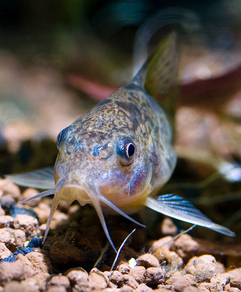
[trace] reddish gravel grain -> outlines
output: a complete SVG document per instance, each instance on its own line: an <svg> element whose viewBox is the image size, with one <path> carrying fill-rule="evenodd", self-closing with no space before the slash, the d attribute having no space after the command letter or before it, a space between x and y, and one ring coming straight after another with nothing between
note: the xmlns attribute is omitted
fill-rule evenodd
<svg viewBox="0 0 241 292"><path fill-rule="evenodd" d="M235 258L232 253L232 263L236 258L236 267L231 267L226 264L229 260L228 255L222 258L222 254L217 258L213 255L200 252L202 245L188 234L183 234L176 238L176 228L169 218L164 220L163 227L159 230L164 230L167 235L156 240L148 240L146 230L140 228L126 243L120 255L114 270L110 270L116 255L110 247L106 248L106 240L94 210L88 207L84 210L78 205L72 205L69 209L63 203L55 216L46 243L42 248L38 247L25 255L21 254L16 255L14 262L0 262L0 291L48 292L63 291L68 292L73 291L77 292L100 291L108 292L129 291L145 292L156 291L161 292L174 291L195 292L199 291L210 292L223 291L236 292L241 290L241 269L237 267L241 260L240 254ZM31 216L20 214L13 218L8 214L0 215L0 260L4 260L27 244L33 236L42 236L49 213L51 202L50 198L35 202L29 207L34 209L38 216L39 220ZM123 223L119 217L113 217L108 223L111 235L117 247L121 244L123 239L137 226ZM2 193L11 194L13 199L21 199L37 193L34 189L25 190L24 194L18 193L19 189L4 180Z"/></svg>

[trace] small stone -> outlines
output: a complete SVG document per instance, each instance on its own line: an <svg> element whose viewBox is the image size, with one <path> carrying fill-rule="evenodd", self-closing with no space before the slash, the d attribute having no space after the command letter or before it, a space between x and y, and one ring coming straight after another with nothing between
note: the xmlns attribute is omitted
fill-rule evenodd
<svg viewBox="0 0 241 292"><path fill-rule="evenodd" d="M212 277L210 282L211 284L211 289L210 287L211 292L216 292L223 291L226 284L227 284L228 278L226 274L226 273L222 274L217 274Z"/></svg>
<svg viewBox="0 0 241 292"><path fill-rule="evenodd" d="M171 235L173 236L177 234L177 228L176 226L170 218L166 218L162 221L161 228L161 232L164 236Z"/></svg>
<svg viewBox="0 0 241 292"><path fill-rule="evenodd" d="M84 269L80 268L72 268L74 269L67 270L65 274L68 278L72 287L73 286L76 284L87 284L88 280L88 274Z"/></svg>
<svg viewBox="0 0 241 292"><path fill-rule="evenodd" d="M24 247L24 243L26 242L26 238L25 233L24 231L20 229L16 229L15 231L14 229L14 235L16 247Z"/></svg>
<svg viewBox="0 0 241 292"><path fill-rule="evenodd" d="M35 196L39 194L39 192L35 189L31 188L27 188L22 194L22 199L23 201L26 200L30 199ZM40 203L41 199L42 198L35 198L37 199L33 199L25 203L29 206L34 207L38 205Z"/></svg>
<svg viewBox="0 0 241 292"><path fill-rule="evenodd" d="M119 265L118 265L116 269L117 269L117 271L121 272L123 274L128 274L130 272L130 268L128 264L127 263L123 263Z"/></svg>
<svg viewBox="0 0 241 292"><path fill-rule="evenodd" d="M178 292L182 292L185 287L189 287L191 286L187 279L179 272L175 272L175 273L170 276L170 277L166 282L166 284L171 285L174 289L174 290Z"/></svg>
<svg viewBox="0 0 241 292"><path fill-rule="evenodd" d="M182 276L188 281L190 285L195 286L197 286L197 282L195 280L195 276L190 274L186 274Z"/></svg>
<svg viewBox="0 0 241 292"><path fill-rule="evenodd" d="M230 287L234 287L240 289L241 291L241 268L239 268L228 272L228 275L230 275Z"/></svg>
<svg viewBox="0 0 241 292"><path fill-rule="evenodd" d="M26 258L30 261L32 266L34 270L38 273L42 272L43 273L47 273L53 269L49 259L42 253L38 252L31 252L26 255Z"/></svg>
<svg viewBox="0 0 241 292"><path fill-rule="evenodd" d="M146 284L153 285L157 285L163 283L164 283L165 277L165 272L164 268L160 267L149 267L151 268L147 268L145 275Z"/></svg>
<svg viewBox="0 0 241 292"><path fill-rule="evenodd" d="M12 227L13 226L14 218L8 215L1 215L0 218L0 228L8 227Z"/></svg>
<svg viewBox="0 0 241 292"><path fill-rule="evenodd" d="M153 291L151 288L146 285L146 284L143 283L141 284L136 288L138 289L135 289L135 292L149 292Z"/></svg>
<svg viewBox="0 0 241 292"><path fill-rule="evenodd" d="M109 281L109 280L102 272L95 268L93 269L92 269L89 275L89 284L90 288L94 290L98 290L102 289L107 288Z"/></svg>
<svg viewBox="0 0 241 292"><path fill-rule="evenodd" d="M199 289L195 287L191 286L187 286L189 287L185 287L182 292L199 292Z"/></svg>
<svg viewBox="0 0 241 292"><path fill-rule="evenodd" d="M126 285L124 285L117 291L124 292L133 292L133 288L130 287Z"/></svg>
<svg viewBox="0 0 241 292"><path fill-rule="evenodd" d="M60 275L56 275L52 277L48 283L48 287L53 286L61 286L67 288L65 289L70 289L70 282L68 277L66 276Z"/></svg>
<svg viewBox="0 0 241 292"><path fill-rule="evenodd" d="M165 236L167 237L163 237L158 240L152 242L151 246L151 250L154 251L160 248L164 247L170 250L173 246L174 245L173 238L172 236Z"/></svg>
<svg viewBox="0 0 241 292"><path fill-rule="evenodd" d="M7 283L4 288L4 291L7 292L24 292L26 291L21 283L17 281L12 281L8 283Z"/></svg>
<svg viewBox="0 0 241 292"><path fill-rule="evenodd" d="M49 287L46 291L47 292L67 292L67 289L65 287L61 286L53 286Z"/></svg>
<svg viewBox="0 0 241 292"><path fill-rule="evenodd" d="M15 205L16 201L11 195L3 195L5 196L1 197L1 207L7 212Z"/></svg>
<svg viewBox="0 0 241 292"><path fill-rule="evenodd" d="M34 210L38 216L39 220L39 223L42 224L46 223L50 213L50 209L51 209L49 205L43 202L40 202L34 209Z"/></svg>
<svg viewBox="0 0 241 292"><path fill-rule="evenodd" d="M233 292L240 292L240 289L233 287L230 286L230 283L228 283L225 287L224 291Z"/></svg>
<svg viewBox="0 0 241 292"><path fill-rule="evenodd" d="M16 280L20 281L32 276L36 273L32 268L19 258L14 262L5 262L1 263L0 276L0 284L2 285L12 280Z"/></svg>
<svg viewBox="0 0 241 292"><path fill-rule="evenodd" d="M187 234L182 234L176 241L175 239L174 245L177 250L177 253L183 258L187 257L187 255L192 255L198 250L200 246L199 245L196 241L193 240L191 236Z"/></svg>
<svg viewBox="0 0 241 292"><path fill-rule="evenodd" d="M0 242L4 243L8 249L9 248L12 252L13 247L15 247L15 239L13 233L14 235L14 230L9 228L4 228L0 229Z"/></svg>
<svg viewBox="0 0 241 292"><path fill-rule="evenodd" d="M134 289L136 289L138 287L138 283L137 282L134 278L134 277L128 274L124 274L126 275L123 275L124 280L124 284Z"/></svg>
<svg viewBox="0 0 241 292"><path fill-rule="evenodd" d="M23 230L26 234L26 236L34 235L37 233L38 223L37 219L31 216L27 215L23 215L19 214L14 219L14 227L15 229L19 229Z"/></svg>
<svg viewBox="0 0 241 292"><path fill-rule="evenodd" d="M130 275L133 276L134 279L140 284L140 283L144 283L145 279L145 274L146 270L145 267L141 266L137 266L133 268L130 271Z"/></svg>
<svg viewBox="0 0 241 292"><path fill-rule="evenodd" d="M68 215L64 213L59 211L60 210L56 210L54 214L53 218L51 222L50 227L53 229L60 227L66 227L69 223L69 219Z"/></svg>
<svg viewBox="0 0 241 292"><path fill-rule="evenodd" d="M213 256L209 255L203 255L199 257L194 257L190 259L185 268L186 273L189 273L195 276L195 280L198 282L209 280L217 273L217 269L216 260Z"/></svg>
<svg viewBox="0 0 241 292"><path fill-rule="evenodd" d="M21 281L21 283L24 289L24 292L28 292L27 291L31 292L35 291L37 292L41 291L45 291L46 289L47 283L47 279L48 279L50 275L47 273L40 273L30 277L29 277L25 280Z"/></svg>
<svg viewBox="0 0 241 292"><path fill-rule="evenodd" d="M203 292L210 292L211 286L211 284L209 283L200 283L200 285L198 287L198 291Z"/></svg>
<svg viewBox="0 0 241 292"><path fill-rule="evenodd" d="M11 251L8 249L4 243L0 242L0 260L1 260L11 255Z"/></svg>
<svg viewBox="0 0 241 292"><path fill-rule="evenodd" d="M119 287L121 287L123 285L124 281L124 275L118 271L113 271L109 278L110 281L115 284Z"/></svg>
<svg viewBox="0 0 241 292"><path fill-rule="evenodd" d="M20 199L21 195L21 193L20 188L9 180L7 179L1 179L0 182L0 189L2 190L3 194L3 196L8 195L10 195L14 200L18 201Z"/></svg>
<svg viewBox="0 0 241 292"><path fill-rule="evenodd" d="M158 259L153 255L148 253L140 256L136 259L137 265L142 266L146 267L144 268L155 267L159 267L160 265Z"/></svg>

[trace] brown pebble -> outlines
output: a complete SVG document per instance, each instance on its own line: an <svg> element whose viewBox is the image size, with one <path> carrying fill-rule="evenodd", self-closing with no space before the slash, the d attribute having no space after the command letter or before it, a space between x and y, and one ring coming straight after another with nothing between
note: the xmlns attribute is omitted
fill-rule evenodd
<svg viewBox="0 0 241 292"><path fill-rule="evenodd" d="M92 290L98 290L102 289L107 288L109 281L109 280L102 272L95 268L93 269L92 269L89 275L89 285Z"/></svg>
<svg viewBox="0 0 241 292"><path fill-rule="evenodd" d="M12 281L8 283L7 283L4 288L4 291L7 292L25 292L25 290L23 286L20 282L16 281Z"/></svg>
<svg viewBox="0 0 241 292"><path fill-rule="evenodd" d="M12 227L13 226L14 218L8 215L3 215L5 216L0 216L0 228L8 227Z"/></svg>
<svg viewBox="0 0 241 292"><path fill-rule="evenodd" d="M22 194L22 200L26 200L31 198L34 197L34 196L39 194L39 192L35 189L31 188L27 188ZM42 198L38 198L34 199L29 200L31 201L26 202L26 205L33 207L37 206L40 203L41 199Z"/></svg>
<svg viewBox="0 0 241 292"><path fill-rule="evenodd" d="M150 292L154 290L152 289L145 284L143 283L139 285L135 290L135 292Z"/></svg>
<svg viewBox="0 0 241 292"><path fill-rule="evenodd" d="M41 273L47 273L53 269L49 259L42 253L38 252L31 252L26 255L26 258L30 261L32 266L37 273L43 272Z"/></svg>
<svg viewBox="0 0 241 292"><path fill-rule="evenodd" d="M177 228L176 226L170 218L166 218L162 221L161 228L161 232L164 236L171 235L173 236L177 234Z"/></svg>
<svg viewBox="0 0 241 292"><path fill-rule="evenodd" d="M140 256L136 259L137 265L142 266L146 267L144 268L155 267L159 267L160 265L158 259L153 255L148 253Z"/></svg>
<svg viewBox="0 0 241 292"><path fill-rule="evenodd" d="M47 292L67 292L67 289L65 287L61 286L53 286L49 287L46 291Z"/></svg>
<svg viewBox="0 0 241 292"><path fill-rule="evenodd" d="M20 229L16 229L15 231L14 229L14 233L15 243L16 247L23 247L25 242L26 242L26 236L24 231Z"/></svg>
<svg viewBox="0 0 241 292"><path fill-rule="evenodd" d="M119 289L117 290L120 292L133 292L133 288L130 287L126 285L124 285Z"/></svg>
<svg viewBox="0 0 241 292"><path fill-rule="evenodd" d="M89 277L87 272L82 268L75 268L67 270L65 274L68 278L72 286L79 283L80 284L84 284L88 282L88 277Z"/></svg>
<svg viewBox="0 0 241 292"><path fill-rule="evenodd" d="M17 201L20 199L21 195L20 188L9 180L7 179L0 179L0 188L2 191L4 196L5 195L9 195Z"/></svg>
<svg viewBox="0 0 241 292"><path fill-rule="evenodd" d="M234 287L240 289L241 291L241 268L239 268L228 272L227 274L230 276L230 287Z"/></svg>
<svg viewBox="0 0 241 292"><path fill-rule="evenodd" d="M198 291L203 292L210 292L211 285L212 284L208 283L203 282L205 283L200 283L198 287Z"/></svg>
<svg viewBox="0 0 241 292"><path fill-rule="evenodd" d="M166 282L166 284L171 285L175 291L180 292L182 292L185 287L187 287L191 286L187 279L179 272L178 271L176 272L170 276L170 277Z"/></svg>
<svg viewBox="0 0 241 292"><path fill-rule="evenodd" d="M224 291L231 292L240 292L240 289L233 287L230 286L230 283L228 283L225 287Z"/></svg>
<svg viewBox="0 0 241 292"><path fill-rule="evenodd" d="M188 281L190 285L195 286L197 286L197 282L195 280L195 276L190 274L186 274L182 276Z"/></svg>
<svg viewBox="0 0 241 292"><path fill-rule="evenodd" d="M39 223L41 224L46 223L50 213L50 206L47 204L43 202L40 202L34 209L34 210L37 214L39 219Z"/></svg>
<svg viewBox="0 0 241 292"><path fill-rule="evenodd" d="M0 242L0 260L1 260L11 255L11 251L8 249L4 243Z"/></svg>
<svg viewBox="0 0 241 292"><path fill-rule="evenodd" d="M199 289L195 287L191 286L187 286L189 287L185 287L182 292L199 292Z"/></svg>
<svg viewBox="0 0 241 292"><path fill-rule="evenodd" d="M199 245L195 240L193 240L191 236L187 234L182 234L178 239L174 241L174 245L177 250L176 252L183 258L187 257L188 255L192 255L196 252L197 252L200 246Z"/></svg>
<svg viewBox="0 0 241 292"><path fill-rule="evenodd" d="M60 275L56 275L54 276L50 279L48 283L48 287L53 286L61 286L67 288L65 289L70 289L70 282L68 277L66 276Z"/></svg>
<svg viewBox="0 0 241 292"><path fill-rule="evenodd" d="M145 274L146 270L145 267L141 266L136 266L130 270L130 275L133 276L134 279L140 284L140 283L144 283L145 279Z"/></svg>
<svg viewBox="0 0 241 292"><path fill-rule="evenodd" d="M217 273L217 269L216 260L213 256L209 255L203 255L199 257L195 257L191 258L185 267L185 271L195 276L195 280L198 282L209 280Z"/></svg>
<svg viewBox="0 0 241 292"><path fill-rule="evenodd" d="M47 284L46 282L50 275L47 273L40 273L30 277L29 277L25 280L21 281L21 283L24 289L24 292L26 291L27 292L29 288L29 292L38 291L45 291L46 289ZM31 286L30 284L31 282ZM37 290L34 290L35 289Z"/></svg>
<svg viewBox="0 0 241 292"><path fill-rule="evenodd" d="M126 275L123 275L124 280L124 284L134 289L136 289L138 287L138 283L137 282L134 278L134 277L128 274L124 274Z"/></svg>
<svg viewBox="0 0 241 292"><path fill-rule="evenodd" d="M50 250L50 257L53 262L53 263L64 264L80 264L85 263L86 259L85 253L78 248L71 244L65 241L64 242L58 241L56 241L52 246Z"/></svg>
<svg viewBox="0 0 241 292"><path fill-rule="evenodd" d="M165 237L158 239L160 240L153 241L151 245L151 249L154 251L165 246L165 248L169 249L170 250L174 243L173 242L173 237L171 236L167 236Z"/></svg>
<svg viewBox="0 0 241 292"><path fill-rule="evenodd" d="M35 235L36 235L38 226L38 222L36 218L32 217L33 216L18 214L14 219L14 227L15 229L19 229L23 230L26 234L26 236Z"/></svg>
<svg viewBox="0 0 241 292"><path fill-rule="evenodd" d="M18 259L14 262L5 262L1 263L0 276L0 283L1 285L12 280L19 280L17 281L23 280L34 275L36 273L32 267L26 264L26 263L19 259Z"/></svg>
<svg viewBox="0 0 241 292"><path fill-rule="evenodd" d="M228 278L226 274L226 273L222 274L217 274L212 277L210 282L211 284L211 288L210 288L212 292L219 291L223 291L226 284L227 284Z"/></svg>
<svg viewBox="0 0 241 292"><path fill-rule="evenodd" d="M111 282L115 284L119 287L121 287L123 285L124 281L124 275L118 271L113 271L110 276L109 279Z"/></svg>
<svg viewBox="0 0 241 292"><path fill-rule="evenodd" d="M69 219L68 215L64 213L59 211L60 210L56 210L54 214L53 218L51 222L50 227L53 229L60 227L66 227L69 223Z"/></svg>
<svg viewBox="0 0 241 292"><path fill-rule="evenodd" d="M123 274L128 274L130 272L130 268L127 263L123 263L119 265L118 265L116 269L118 271L122 273Z"/></svg>
<svg viewBox="0 0 241 292"><path fill-rule="evenodd" d="M15 245L14 230L10 228L4 228L0 229L0 242L4 243L8 249L9 248L12 252L16 252Z"/></svg>
<svg viewBox="0 0 241 292"><path fill-rule="evenodd" d="M145 278L146 284L154 285L158 285L159 284L164 283L165 277L165 272L164 268L160 267L151 267L146 269Z"/></svg>

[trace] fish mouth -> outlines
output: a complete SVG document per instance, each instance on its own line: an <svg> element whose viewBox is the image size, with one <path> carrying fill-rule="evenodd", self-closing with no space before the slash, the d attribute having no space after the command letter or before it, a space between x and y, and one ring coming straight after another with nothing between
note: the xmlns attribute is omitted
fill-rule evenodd
<svg viewBox="0 0 241 292"><path fill-rule="evenodd" d="M49 217L48 218L46 229L43 240L43 244L45 242L50 226L51 221L60 201L61 200L65 200L69 204L76 200L81 204L79 205L91 204L95 209L103 229L106 236L113 249L117 252L117 251L113 243L108 230L103 212L101 205L102 204L110 208L119 214L123 216L129 220L142 227L146 227L145 226L132 218L125 213L116 206L108 199L101 193L100 189L92 184L88 183L76 183L68 182L65 180L59 180L56 185L54 189L54 196Z"/></svg>

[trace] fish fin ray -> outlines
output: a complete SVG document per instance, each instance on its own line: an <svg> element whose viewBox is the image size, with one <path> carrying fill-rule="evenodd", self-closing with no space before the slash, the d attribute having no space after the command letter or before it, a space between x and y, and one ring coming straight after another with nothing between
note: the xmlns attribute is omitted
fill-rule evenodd
<svg viewBox="0 0 241 292"><path fill-rule="evenodd" d="M131 217L126 214L126 213L121 210L110 201L101 194L100 196L100 200L120 215L121 215L132 222L140 226L141 227L145 228L146 226L140 223Z"/></svg>
<svg viewBox="0 0 241 292"><path fill-rule="evenodd" d="M50 213L48 218L46 227L43 239L42 244L44 244L46 240L50 227L51 222L53 218L53 216L55 212L57 209L60 199L60 197L56 194L55 193L51 207Z"/></svg>
<svg viewBox="0 0 241 292"><path fill-rule="evenodd" d="M179 53L177 47L177 35L174 31L168 35L162 40L154 51L148 58L144 64L138 72L134 77L132 82L136 83L141 86L146 90L148 94L155 98L163 108L168 116L171 123L174 127L174 118L176 107L176 100L179 93L178 86Z"/></svg>
<svg viewBox="0 0 241 292"><path fill-rule="evenodd" d="M55 184L54 183L54 169L53 167L50 167L24 173L10 175L6 175L6 178L20 186L30 187L40 189L50 189L54 188Z"/></svg>
<svg viewBox="0 0 241 292"><path fill-rule="evenodd" d="M55 191L55 189L53 188L51 189L50 189L46 191L40 193L30 198L23 201L19 201L20 204L23 204L30 201L35 199L40 198L47 196L53 195Z"/></svg>
<svg viewBox="0 0 241 292"><path fill-rule="evenodd" d="M153 198L148 198L145 205L153 210L173 218L204 227L211 229L215 231L231 237L235 236L235 233L231 231L227 228L213 222L200 211L193 206L190 202L179 196L175 195L162 195L164 196L159 196L157 200Z"/></svg>

